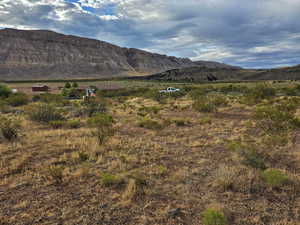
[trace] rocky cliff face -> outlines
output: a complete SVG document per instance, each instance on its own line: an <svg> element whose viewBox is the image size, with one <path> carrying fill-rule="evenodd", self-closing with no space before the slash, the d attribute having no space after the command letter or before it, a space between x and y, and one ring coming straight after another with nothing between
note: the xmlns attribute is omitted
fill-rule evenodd
<svg viewBox="0 0 300 225"><path fill-rule="evenodd" d="M28 31L9 29L0 30L0 79L50 79L73 78L97 78L117 76L124 76L142 74L151 74L175 68L180 68L195 65L191 60L150 53L142 50L123 48L102 41L60 34L50 31L39 30L37 31Z"/></svg>

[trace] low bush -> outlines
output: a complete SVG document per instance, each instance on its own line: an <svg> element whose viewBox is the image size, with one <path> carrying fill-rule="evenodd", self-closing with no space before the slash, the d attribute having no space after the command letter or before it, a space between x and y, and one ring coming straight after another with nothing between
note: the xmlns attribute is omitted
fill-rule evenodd
<svg viewBox="0 0 300 225"><path fill-rule="evenodd" d="M4 117L0 117L0 128L1 138L10 142L15 141L18 139L20 131L20 122L17 120Z"/></svg>
<svg viewBox="0 0 300 225"><path fill-rule="evenodd" d="M54 181L57 185L58 184L62 183L63 179L63 174L64 168L60 166L53 166L55 165L51 166L47 169L46 174L50 180Z"/></svg>
<svg viewBox="0 0 300 225"><path fill-rule="evenodd" d="M228 101L226 97L222 95L214 95L210 97L210 102L216 106L217 107L224 107L228 105Z"/></svg>
<svg viewBox="0 0 300 225"><path fill-rule="evenodd" d="M146 106L139 108L138 112L140 115L144 115L144 116L148 114L149 113L158 114L161 109L161 107L156 106L144 107Z"/></svg>
<svg viewBox="0 0 300 225"><path fill-rule="evenodd" d="M65 124L65 122L63 121L57 120L59 121L50 121L49 124L52 128L57 129L58 129L62 128Z"/></svg>
<svg viewBox="0 0 300 225"><path fill-rule="evenodd" d="M69 120L67 123L67 125L69 128L76 129L81 127L81 123L80 120Z"/></svg>
<svg viewBox="0 0 300 225"><path fill-rule="evenodd" d="M101 184L105 186L110 186L119 185L124 183L124 181L121 177L108 173L102 173L100 178L101 180Z"/></svg>
<svg viewBox="0 0 300 225"><path fill-rule="evenodd" d="M101 113L103 114L97 114L94 116L88 119L87 123L91 126L91 127L96 128L92 133L93 136L97 137L97 138L99 145L101 145L105 143L110 137L114 135L115 131L113 128L113 125L114 121L111 115L105 114Z"/></svg>
<svg viewBox="0 0 300 225"><path fill-rule="evenodd" d="M199 119L199 122L201 125L206 124L211 124L212 123L212 119L209 117L203 117Z"/></svg>
<svg viewBox="0 0 300 225"><path fill-rule="evenodd" d="M213 186L222 190L223 191L225 191L231 188L232 188L233 185L238 175L238 169L224 165L221 165L216 171L214 176L213 185Z"/></svg>
<svg viewBox="0 0 300 225"><path fill-rule="evenodd" d="M205 113L212 113L217 112L217 107L211 100L211 99L205 96L202 97L194 101L193 106L193 108L197 111Z"/></svg>
<svg viewBox="0 0 300 225"><path fill-rule="evenodd" d="M176 118L171 121L173 122L178 126L186 126L188 123L188 121L184 119L178 118Z"/></svg>
<svg viewBox="0 0 300 225"><path fill-rule="evenodd" d="M16 107L19 106L25 105L29 103L29 99L27 95L22 93L15 93L17 94L13 94L9 96L6 100L6 101L8 105Z"/></svg>
<svg viewBox="0 0 300 225"><path fill-rule="evenodd" d="M89 102L83 103L84 105L85 106L83 110L85 115L86 114L89 117L91 117L96 114L101 113L106 113L107 111L107 103L104 99L100 99L96 98L95 99L91 99Z"/></svg>
<svg viewBox="0 0 300 225"><path fill-rule="evenodd" d="M159 122L150 118L146 117L145 117L141 119L138 123L139 126L147 129L158 130L163 128L163 127L162 123Z"/></svg>
<svg viewBox="0 0 300 225"><path fill-rule="evenodd" d="M36 104L32 105L27 108L27 113L29 117L29 119L33 121L40 122L48 123L51 121L55 121L64 120L64 118L60 111L53 106L45 103L39 103L41 104Z"/></svg>
<svg viewBox="0 0 300 225"><path fill-rule="evenodd" d="M204 211L202 215L202 221L204 225L225 225L227 224L227 220L223 212L217 211L219 210L211 209L209 208Z"/></svg>
<svg viewBox="0 0 300 225"><path fill-rule="evenodd" d="M46 103L52 103L58 105L64 105L66 104L64 99L62 95L47 93L42 93L44 94L35 95L32 97L32 101L34 102L38 102L38 101Z"/></svg>
<svg viewBox="0 0 300 225"><path fill-rule="evenodd" d="M237 153L241 158L241 163L247 166L257 169L265 170L267 168L265 162L265 155L262 153L257 151L255 147L253 146L247 145L242 143L238 141L234 141L229 143L228 146L229 149Z"/></svg>
<svg viewBox="0 0 300 225"><path fill-rule="evenodd" d="M273 132L273 133L285 131L291 128L293 128L299 126L299 122L295 116L297 105L292 102L288 101L287 102L283 102L278 104L261 106L257 107L254 114L254 117L257 121L257 125L265 131L268 132Z"/></svg>
<svg viewBox="0 0 300 225"><path fill-rule="evenodd" d="M289 179L289 177L279 170L275 169L269 169L262 172L262 176L267 185L273 188L279 188L288 183Z"/></svg>
<svg viewBox="0 0 300 225"><path fill-rule="evenodd" d="M0 98L5 98L9 97L12 93L11 89L5 85L1 85L0 83Z"/></svg>
<svg viewBox="0 0 300 225"><path fill-rule="evenodd" d="M272 87L269 86L265 84L261 84L263 85L258 85L255 87L251 89L248 89L248 90L245 94L242 102L248 105L253 105L258 103L265 99L269 99L275 96L276 94L276 90Z"/></svg>
<svg viewBox="0 0 300 225"><path fill-rule="evenodd" d="M197 88L193 90L189 93L189 94L192 99L195 100L202 97L206 94L206 90L202 88Z"/></svg>

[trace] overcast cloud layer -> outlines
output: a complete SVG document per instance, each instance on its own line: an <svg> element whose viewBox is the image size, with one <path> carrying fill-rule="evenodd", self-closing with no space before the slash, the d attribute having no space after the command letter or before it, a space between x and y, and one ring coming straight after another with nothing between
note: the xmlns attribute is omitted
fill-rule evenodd
<svg viewBox="0 0 300 225"><path fill-rule="evenodd" d="M63 33L84 36L106 41L122 46L145 49L154 52L182 57L188 57L194 60L209 60L218 61L250 68L273 67L300 64L300 24L299 20L300 8L300 0L253 0L249 1L233 0L105 0L0 0L0 28L37 29L48 29Z"/></svg>

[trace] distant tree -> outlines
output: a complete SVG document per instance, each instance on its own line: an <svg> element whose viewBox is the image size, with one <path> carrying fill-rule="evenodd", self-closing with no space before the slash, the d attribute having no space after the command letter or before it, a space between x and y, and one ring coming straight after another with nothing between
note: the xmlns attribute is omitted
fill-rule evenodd
<svg viewBox="0 0 300 225"><path fill-rule="evenodd" d="M65 88L68 88L66 89L71 88L71 84L68 82L66 83L65 84Z"/></svg>
<svg viewBox="0 0 300 225"><path fill-rule="evenodd" d="M8 87L4 85L0 85L0 97L5 98L9 97L12 93L11 89Z"/></svg>
<svg viewBox="0 0 300 225"><path fill-rule="evenodd" d="M78 88L78 86L77 82L73 82L72 85L73 88Z"/></svg>

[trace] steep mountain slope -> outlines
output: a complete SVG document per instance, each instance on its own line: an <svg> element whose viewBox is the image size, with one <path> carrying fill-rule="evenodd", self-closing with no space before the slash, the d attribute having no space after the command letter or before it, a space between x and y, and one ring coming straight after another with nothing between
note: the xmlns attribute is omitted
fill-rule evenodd
<svg viewBox="0 0 300 225"><path fill-rule="evenodd" d="M10 29L4 29L0 31L0 79L33 79L37 78L41 79L62 78L108 77L125 75L150 74L160 72L174 68L180 68L195 65L191 60L150 53L142 50L123 48L102 41L60 34L50 31L43 30L29 31Z"/></svg>

